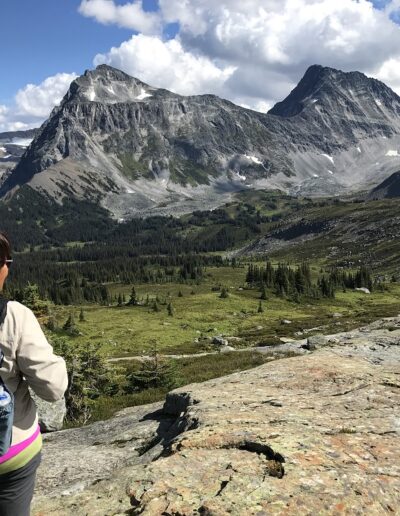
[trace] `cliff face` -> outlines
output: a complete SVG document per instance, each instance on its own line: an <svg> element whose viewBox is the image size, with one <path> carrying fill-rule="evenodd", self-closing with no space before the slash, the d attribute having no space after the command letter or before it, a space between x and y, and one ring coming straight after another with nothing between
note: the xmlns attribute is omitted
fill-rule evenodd
<svg viewBox="0 0 400 516"><path fill-rule="evenodd" d="M231 193L242 189L280 188L291 193L314 195L340 194L346 191L364 189L377 184L400 166L400 98L387 86L358 72L347 73L320 66L311 66L291 94L266 114L254 112L212 95L184 97L162 89L157 89L106 65L102 65L75 80L60 105L56 107L1 189L0 194L5 195L25 183L57 200L70 196L100 201L117 216L154 213L175 214L217 206L227 201Z"/></svg>
<svg viewBox="0 0 400 516"><path fill-rule="evenodd" d="M52 434L45 440L44 463L40 471L33 514L59 515L70 514L82 515L127 514L166 515L347 514L396 514L400 493L400 470L398 461L400 386L398 375L400 360L400 317L380 321L355 331L313 339L317 349L305 355L275 361L255 369L176 390L169 394L162 410L157 405L127 410L109 422L98 423L86 428ZM305 346L303 340L294 346Z"/></svg>

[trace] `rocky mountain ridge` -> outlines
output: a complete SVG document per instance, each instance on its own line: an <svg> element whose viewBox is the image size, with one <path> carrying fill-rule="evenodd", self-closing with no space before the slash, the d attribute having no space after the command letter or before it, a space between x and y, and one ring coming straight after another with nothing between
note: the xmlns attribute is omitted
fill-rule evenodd
<svg viewBox="0 0 400 516"><path fill-rule="evenodd" d="M150 86L107 65L101 65L73 81L60 106L55 108L0 191L0 195L7 196L24 183L56 200L69 196L99 201L117 217L123 218L139 214L176 214L215 207L225 203L238 190L279 188L289 193L313 195L334 195L375 186L398 168L400 157L400 98L385 85L358 72L347 73L316 65L309 68L300 83L285 100L279 103L267 114L245 109L213 95L183 96Z"/></svg>
<svg viewBox="0 0 400 516"><path fill-rule="evenodd" d="M165 403L126 409L110 420L79 429L61 431L45 437L44 453L33 510L34 515L120 515L124 514L165 515L292 514L395 514L400 492L400 473L398 459L400 385L398 375L400 360L400 316L380 320L356 330L291 342L292 350L303 355L271 362L257 368L175 390L168 395Z"/></svg>

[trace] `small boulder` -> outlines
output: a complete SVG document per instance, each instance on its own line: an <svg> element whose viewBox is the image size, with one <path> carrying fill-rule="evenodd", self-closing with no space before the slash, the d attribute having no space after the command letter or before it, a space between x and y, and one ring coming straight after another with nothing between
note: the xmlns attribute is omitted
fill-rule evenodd
<svg viewBox="0 0 400 516"><path fill-rule="evenodd" d="M329 340L328 338L322 335L315 335L307 338L307 342L301 346L303 347L301 348L311 351L328 344Z"/></svg>
<svg viewBox="0 0 400 516"><path fill-rule="evenodd" d="M286 319L282 319L281 322L281 324L290 324L293 322L290 320Z"/></svg>
<svg viewBox="0 0 400 516"><path fill-rule="evenodd" d="M224 338L221 336L214 336L212 340L212 343L216 345L223 346L228 346L229 344L228 340Z"/></svg>
<svg viewBox="0 0 400 516"><path fill-rule="evenodd" d="M356 291L362 292L366 294L370 294L370 290L368 288L364 287L359 287L361 288L355 288L355 292Z"/></svg>
<svg viewBox="0 0 400 516"><path fill-rule="evenodd" d="M35 403L37 407L40 428L43 433L57 431L62 429L65 416L66 416L66 406L64 398L55 402L46 402L30 391Z"/></svg>
<svg viewBox="0 0 400 516"><path fill-rule="evenodd" d="M220 353L226 353L230 352L235 351L235 348L231 346L227 346L229 345L225 346L222 346L220 349Z"/></svg>

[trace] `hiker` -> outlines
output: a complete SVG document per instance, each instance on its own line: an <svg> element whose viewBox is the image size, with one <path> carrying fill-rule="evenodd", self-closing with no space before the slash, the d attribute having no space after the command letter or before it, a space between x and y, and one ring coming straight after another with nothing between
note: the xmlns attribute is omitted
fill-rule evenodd
<svg viewBox="0 0 400 516"><path fill-rule="evenodd" d="M31 398L28 387L37 395L47 401L56 401L62 398L68 383L66 367L63 359L55 355L32 311L16 301L6 301L1 293L12 263L10 241L4 233L0 232L0 390L2 403L0 403L0 442L2 443L0 457L0 516L29 516L35 481L36 471L40 463L42 442L35 403ZM6 402L14 398L14 411L6 412Z"/></svg>

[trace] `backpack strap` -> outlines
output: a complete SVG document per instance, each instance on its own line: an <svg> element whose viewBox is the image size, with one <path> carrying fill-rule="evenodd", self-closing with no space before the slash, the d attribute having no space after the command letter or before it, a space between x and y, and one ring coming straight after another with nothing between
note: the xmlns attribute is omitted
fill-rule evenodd
<svg viewBox="0 0 400 516"><path fill-rule="evenodd" d="M0 326L2 325L6 317L7 313L7 306L8 300L1 296L0 297Z"/></svg>
<svg viewBox="0 0 400 516"><path fill-rule="evenodd" d="M0 326L2 325L6 317L7 313L7 306L8 300L2 297L0 297ZM1 349L0 350L0 369L3 363L4 355ZM2 383L1 376L0 378L0 382Z"/></svg>

